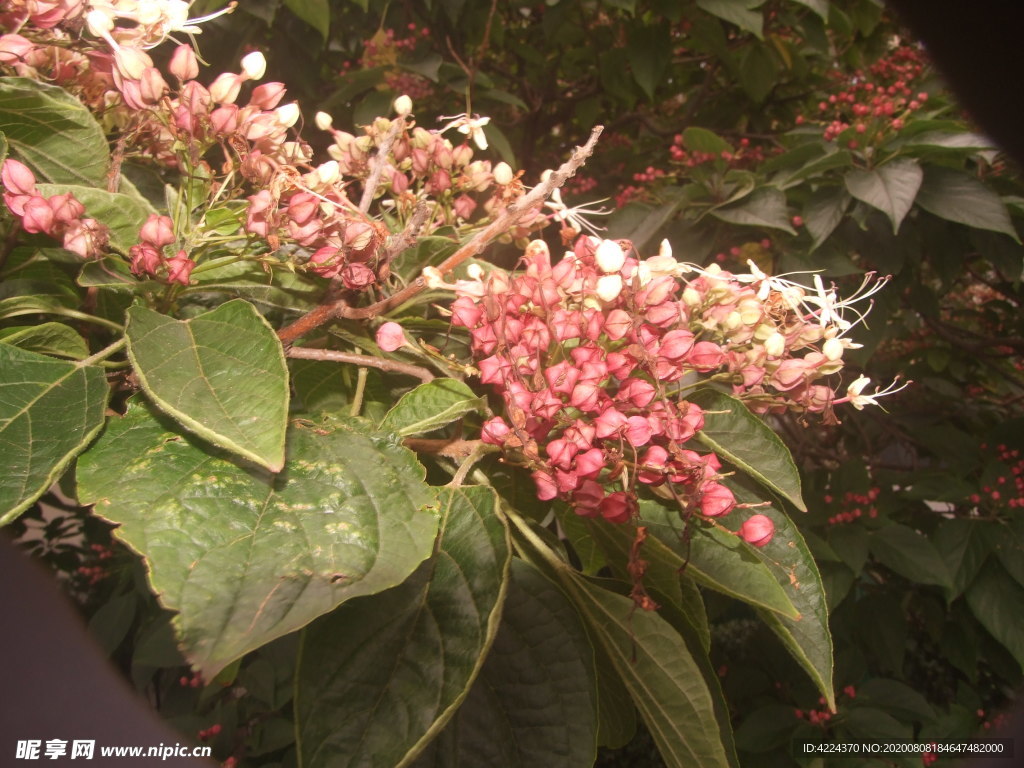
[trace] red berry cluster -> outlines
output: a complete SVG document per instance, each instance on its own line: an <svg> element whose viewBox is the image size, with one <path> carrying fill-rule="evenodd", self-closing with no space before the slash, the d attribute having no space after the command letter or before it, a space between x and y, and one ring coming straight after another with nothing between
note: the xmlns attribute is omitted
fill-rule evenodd
<svg viewBox="0 0 1024 768"><path fill-rule="evenodd" d="M109 560L114 557L114 552L110 547L100 544L90 544L90 550L92 551L99 563L95 565L83 565L78 567L75 571L87 581L89 586L94 586L109 575L109 571L102 563Z"/></svg>
<svg viewBox="0 0 1024 768"><path fill-rule="evenodd" d="M184 688L190 687L191 688L200 688L203 684L201 675L199 673L195 673L190 676L181 676L179 679L179 685Z"/></svg>
<svg viewBox="0 0 1024 768"><path fill-rule="evenodd" d="M925 64L924 55L916 46L902 45L872 65L867 73L859 69L852 75L840 72L833 73L837 90L818 102L816 117L800 115L795 119L798 125L811 121L824 125L824 140L840 141L853 150L863 143L878 144L890 133L901 130L909 116L923 107L929 95L922 91L915 92L915 83L922 75Z"/></svg>
<svg viewBox="0 0 1024 768"><path fill-rule="evenodd" d="M405 71L396 66L398 60L403 53L414 52L421 41L429 37L431 31L426 27L419 28L414 22L410 22L407 27L408 34L404 35L391 28L382 30L373 37L365 41L361 58L356 68L360 69L385 68L384 78L387 88L396 93L407 95L414 100L424 99L432 95L434 90L429 80L421 75ZM342 73L347 73L348 66Z"/></svg>
<svg viewBox="0 0 1024 768"><path fill-rule="evenodd" d="M845 492L839 503L840 511L828 518L828 525L835 525L851 523L864 516L874 519L878 516L878 510L874 504L880 492L880 488L873 487L865 494L861 494L850 491ZM826 504L834 503L834 497L827 494L824 498Z"/></svg>
<svg viewBox="0 0 1024 768"><path fill-rule="evenodd" d="M987 484L981 487L981 494L973 494L968 498L972 504L996 507L1006 506L1012 509L1024 508L1024 459L1021 458L1019 450L1010 448L1004 444L1000 444L995 447L998 459L1006 466L1006 471L996 477L994 484ZM979 447L983 450L988 450L988 444L983 444Z"/></svg>

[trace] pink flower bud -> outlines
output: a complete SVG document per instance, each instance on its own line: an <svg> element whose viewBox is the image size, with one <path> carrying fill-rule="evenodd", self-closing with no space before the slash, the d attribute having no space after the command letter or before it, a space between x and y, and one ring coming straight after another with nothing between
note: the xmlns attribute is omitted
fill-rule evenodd
<svg viewBox="0 0 1024 768"><path fill-rule="evenodd" d="M341 272L341 278L346 287L353 290L360 290L374 283L376 279L374 272L367 265L360 263L350 263L345 265Z"/></svg>
<svg viewBox="0 0 1024 768"><path fill-rule="evenodd" d="M279 82L272 82L259 85L253 89L250 99L249 104L262 110L270 110L275 109L283 98L286 92L286 88L284 84Z"/></svg>
<svg viewBox="0 0 1024 768"><path fill-rule="evenodd" d="M493 417L482 424L481 440L485 443L501 446L503 445L508 435L511 434L511 429L501 417Z"/></svg>
<svg viewBox="0 0 1024 768"><path fill-rule="evenodd" d="M140 230L140 239L146 243L150 244L158 249L175 242L175 237L173 229L173 221L168 217L155 214L151 214Z"/></svg>
<svg viewBox="0 0 1024 768"><path fill-rule="evenodd" d="M553 465L567 470L571 468L572 464L572 460L579 451L578 447L571 441L564 438L560 438L549 442L545 449Z"/></svg>
<svg viewBox="0 0 1024 768"><path fill-rule="evenodd" d="M472 198L465 194L462 194L453 201L453 209L456 215L463 219L468 219L473 213L478 204Z"/></svg>
<svg viewBox="0 0 1024 768"><path fill-rule="evenodd" d="M610 437L627 425L627 417L614 407L609 406L594 420L595 432L597 437L602 438Z"/></svg>
<svg viewBox="0 0 1024 768"><path fill-rule="evenodd" d="M36 46L29 40L17 34L5 34L0 37L0 64L11 66L23 63Z"/></svg>
<svg viewBox="0 0 1024 768"><path fill-rule="evenodd" d="M580 377L580 370L567 361L563 361L544 370L544 377L552 391L557 393L568 394L572 393Z"/></svg>
<svg viewBox="0 0 1024 768"><path fill-rule="evenodd" d="M47 199L37 195L29 198L24 204L22 219L22 225L26 232L33 233L50 233L54 224L54 216Z"/></svg>
<svg viewBox="0 0 1024 768"><path fill-rule="evenodd" d="M677 329L669 331L661 340L658 352L660 356L664 357L670 360L676 361L681 359L688 355L694 347L694 335L688 330Z"/></svg>
<svg viewBox="0 0 1024 768"><path fill-rule="evenodd" d="M575 459L575 468L578 474L582 477L596 478L604 466L605 462L604 452L598 448L590 448L578 454Z"/></svg>
<svg viewBox="0 0 1024 768"><path fill-rule="evenodd" d="M628 417L624 432L624 436L629 443L635 447L641 447L649 442L652 436L652 430L648 420L643 416L635 415Z"/></svg>
<svg viewBox="0 0 1024 768"><path fill-rule="evenodd" d="M549 473L538 470L532 473L532 477L535 483L537 491L537 495L540 500L550 500L555 498L558 494L554 479Z"/></svg>
<svg viewBox="0 0 1024 768"><path fill-rule="evenodd" d="M232 104L237 100L243 80L239 75L232 73L223 73L216 78L209 88L209 92L213 101L219 104Z"/></svg>
<svg viewBox="0 0 1024 768"><path fill-rule="evenodd" d="M48 203L53 213L55 223L68 224L78 219L85 213L85 209L82 203L81 203L70 193L56 195L48 199Z"/></svg>
<svg viewBox="0 0 1024 768"><path fill-rule="evenodd" d="M632 498L622 491L618 491L611 494L602 500L598 507L598 511L603 518L611 523L620 524L627 523L634 513L635 503Z"/></svg>
<svg viewBox="0 0 1024 768"><path fill-rule="evenodd" d="M702 372L710 371L722 365L725 361L725 354L719 345L712 342L701 341L694 344L693 348L686 358L687 363Z"/></svg>
<svg viewBox="0 0 1024 768"><path fill-rule="evenodd" d="M404 346L407 342L402 328L398 323L392 322L386 322L377 329L376 336L376 341L378 346L385 352L392 352Z"/></svg>
<svg viewBox="0 0 1024 768"><path fill-rule="evenodd" d="M199 73L198 61L194 51L190 45L186 44L180 44L175 50L168 65L168 69L178 80L182 82L195 79Z"/></svg>
<svg viewBox="0 0 1024 768"><path fill-rule="evenodd" d="M700 500L701 513L708 517L716 517L728 514L735 506L736 502L733 493L725 486L715 482L708 482L702 489Z"/></svg>
<svg viewBox="0 0 1024 768"><path fill-rule="evenodd" d="M745 541L754 546L761 547L769 543L773 538L775 529L773 521L763 514L754 514L742 524L739 534Z"/></svg>
<svg viewBox="0 0 1024 768"><path fill-rule="evenodd" d="M611 339L616 341L624 337L628 331L632 328L632 317L625 311L621 309L612 309L608 314L604 323L604 330L606 335Z"/></svg>
<svg viewBox="0 0 1024 768"><path fill-rule="evenodd" d="M131 247L129 251L131 258L131 270L134 275L141 277L147 275L151 276L155 275L162 261L161 255L156 247L146 243L142 243Z"/></svg>
<svg viewBox="0 0 1024 768"><path fill-rule="evenodd" d="M105 225L94 219L88 218L75 221L70 224L64 234L63 241L63 247L83 258L98 258L105 249L109 239L109 230Z"/></svg>
<svg viewBox="0 0 1024 768"><path fill-rule="evenodd" d="M605 495L605 491L601 485L595 481L589 479L583 481L573 495L573 501L576 513L583 516L594 516L598 514L598 508Z"/></svg>
<svg viewBox="0 0 1024 768"><path fill-rule="evenodd" d="M20 195L32 195L36 193L36 180L31 170L24 164L12 158L7 158L3 164L0 175L4 188L10 192Z"/></svg>
<svg viewBox="0 0 1024 768"><path fill-rule="evenodd" d="M628 402L638 408L644 408L654 399L656 392L654 386L645 380L636 378L628 378L621 383L615 397L616 400Z"/></svg>
<svg viewBox="0 0 1024 768"><path fill-rule="evenodd" d="M188 258L184 250L179 250L175 256L168 260L167 264L168 270L168 283L178 283L186 286L190 284L190 275L196 264L194 261Z"/></svg>
<svg viewBox="0 0 1024 768"><path fill-rule="evenodd" d="M153 67L153 61L145 52L138 48L120 47L114 53L114 63L117 70L124 79L137 81L141 79L146 69Z"/></svg>

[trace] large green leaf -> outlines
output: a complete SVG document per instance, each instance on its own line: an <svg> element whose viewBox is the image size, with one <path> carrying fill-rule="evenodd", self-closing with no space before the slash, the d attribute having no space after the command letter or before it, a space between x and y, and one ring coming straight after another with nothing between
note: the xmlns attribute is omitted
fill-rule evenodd
<svg viewBox="0 0 1024 768"><path fill-rule="evenodd" d="M143 388L158 406L202 438L277 472L283 465L289 396L287 367L280 342L270 326L248 301L234 300L191 320L179 321L140 306L129 308L127 329L128 352Z"/></svg>
<svg viewBox="0 0 1024 768"><path fill-rule="evenodd" d="M766 487L781 495L802 511L807 511L802 498L800 477L789 450L774 431L748 410L742 402L715 390L703 389L688 397L705 411L705 426L697 435L697 439L706 446Z"/></svg>
<svg viewBox="0 0 1024 768"><path fill-rule="evenodd" d="M116 194L92 187L67 184L39 184L38 188L42 194L48 197L69 192L85 207L85 216L96 219L110 228L110 246L124 254L128 254L128 249L139 242L139 232L149 215L155 212L149 204L124 194Z"/></svg>
<svg viewBox="0 0 1024 768"><path fill-rule="evenodd" d="M463 382L448 378L439 378L418 386L404 395L386 415L380 429L392 431L402 436L418 435L438 429L474 411L484 412L487 400L477 396Z"/></svg>
<svg viewBox="0 0 1024 768"><path fill-rule="evenodd" d="M669 27L663 24L649 25L635 24L629 30L627 51L631 71L635 80L650 100L654 101L656 88L664 81L664 72L671 59L672 46L669 34Z"/></svg>
<svg viewBox="0 0 1024 768"><path fill-rule="evenodd" d="M906 158L899 158L871 170L856 169L847 173L844 178L847 189L853 197L883 212L889 217L895 234L904 218L911 209L922 183L924 173L918 161Z"/></svg>
<svg viewBox="0 0 1024 768"><path fill-rule="evenodd" d="M7 524L35 502L57 479L71 460L88 445L102 427L109 389L102 369L58 360L7 344L0 344L0 453L4 458L4 467L0 475L0 524Z"/></svg>
<svg viewBox="0 0 1024 768"><path fill-rule="evenodd" d="M712 696L684 640L668 622L655 612L637 610L633 601L590 582L569 569L562 569L560 574L585 620L591 634L600 644L626 686L668 768L728 768L729 760L721 739Z"/></svg>
<svg viewBox="0 0 1024 768"><path fill-rule="evenodd" d="M76 331L66 324L55 322L46 322L35 326L16 326L0 329L0 343L7 344L43 354L80 360L89 355L89 350L84 340Z"/></svg>
<svg viewBox="0 0 1024 768"><path fill-rule="evenodd" d="M972 227L1003 233L1020 242L1005 205L997 193L973 177L957 170L930 166L924 175L924 180L917 198L918 205L936 216Z"/></svg>
<svg viewBox="0 0 1024 768"><path fill-rule="evenodd" d="M106 138L100 126L82 103L62 89L25 78L0 78L0 129L6 136L12 153L31 167L39 181L97 186L104 186L110 158Z"/></svg>
<svg viewBox="0 0 1024 768"><path fill-rule="evenodd" d="M641 499L639 507L641 523L650 526L650 531L679 558L679 568L685 567L685 573L700 584L759 607L795 618L799 613L771 571L742 539L716 527L705 527L702 523L692 522L689 532L676 512L656 502Z"/></svg>
<svg viewBox="0 0 1024 768"><path fill-rule="evenodd" d="M284 0L284 5L297 16L316 30L324 40L328 39L331 15L329 0Z"/></svg>
<svg viewBox="0 0 1024 768"><path fill-rule="evenodd" d="M423 483L424 472L412 453L387 436L372 434L357 426L293 427L289 435L288 463L278 476L235 464L226 454L187 434L142 402L132 401L125 417L113 420L100 440L78 462L79 499L95 506L95 513L117 524L116 535L145 558L151 586L164 606L178 612L175 618L182 650L208 679L245 653L306 624L350 598L376 593L403 582L431 552L437 528L435 492Z"/></svg>
<svg viewBox="0 0 1024 768"><path fill-rule="evenodd" d="M764 18L761 12L753 10L762 4L763 0L697 0L697 5L703 10L736 25L741 29L755 34L758 38L762 38Z"/></svg>
<svg viewBox="0 0 1024 768"><path fill-rule="evenodd" d="M813 193L804 208L804 217L807 230L812 237L812 251L820 246L831 234L843 219L851 198L849 194L845 189L833 188L822 188Z"/></svg>
<svg viewBox="0 0 1024 768"><path fill-rule="evenodd" d="M413 765L417 768L447 768L457 766L498 766L505 768L588 768L594 764L597 733L597 699L593 652L577 611L561 590L525 561L514 559L509 587L499 631L480 674L454 719Z"/></svg>
<svg viewBox="0 0 1024 768"><path fill-rule="evenodd" d="M744 521L753 514L764 514L773 521L776 530L773 539L762 547L754 548L756 553L778 576L779 582L787 597L799 612L797 618L790 618L775 612L758 609L762 618L781 640L786 648L812 679L832 709L836 706L833 679L833 645L829 628L826 595L820 573L807 545L798 529L786 515L772 505L750 508L736 508L728 517L730 527L738 530ZM755 503L758 499L757 491L742 486L738 483L727 481L739 501L743 503Z"/></svg>
<svg viewBox="0 0 1024 768"><path fill-rule="evenodd" d="M349 602L307 629L304 635L297 680L295 710L301 764L312 766L406 765L438 733L466 697L498 629L511 551L507 531L496 510L496 494L491 488L480 486L444 489L440 494L441 518L437 552L404 583L381 594Z"/></svg>
<svg viewBox="0 0 1024 768"><path fill-rule="evenodd" d="M997 561L990 559L966 592L966 599L971 611L978 620L1014 657L1024 669L1024 587L1017 583Z"/></svg>
<svg viewBox="0 0 1024 768"><path fill-rule="evenodd" d="M940 553L926 536L904 525L891 524L872 532L870 540L870 551L874 557L897 573L913 581L925 584L933 584L949 589L953 586L946 563Z"/></svg>
<svg viewBox="0 0 1024 768"><path fill-rule="evenodd" d="M785 195L782 191L774 188L761 188L740 203L712 210L710 214L724 221L739 225L779 229L795 235L796 231L792 228Z"/></svg>

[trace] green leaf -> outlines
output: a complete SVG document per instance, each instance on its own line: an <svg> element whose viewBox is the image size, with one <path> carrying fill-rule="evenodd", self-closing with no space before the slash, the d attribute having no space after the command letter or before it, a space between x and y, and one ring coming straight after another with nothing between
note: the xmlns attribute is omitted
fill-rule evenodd
<svg viewBox="0 0 1024 768"><path fill-rule="evenodd" d="M945 562L935 547L927 537L906 526L898 524L891 524L871 533L870 546L871 554L880 562L906 578L924 584L932 584L948 588L952 587L950 575Z"/></svg>
<svg viewBox="0 0 1024 768"><path fill-rule="evenodd" d="M641 523L650 527L650 531L680 558L680 568L685 564L685 574L701 584L753 605L796 618L799 614L772 572L761 560L751 546L738 537L712 526L706 528L696 523L691 524L689 533L678 514L656 502L642 499L639 504Z"/></svg>
<svg viewBox="0 0 1024 768"><path fill-rule="evenodd" d="M965 596L972 613L991 635L1011 653L1019 665L1024 669L1024 587L1015 581L999 563L990 559L966 592Z"/></svg>
<svg viewBox="0 0 1024 768"><path fill-rule="evenodd" d="M329 30L331 17L330 6L328 0L284 0L284 5L298 17L319 32L322 38L326 41L329 36Z"/></svg>
<svg viewBox="0 0 1024 768"><path fill-rule="evenodd" d="M690 395L689 399L705 411L703 428L697 435L697 440L766 487L781 495L802 511L807 511L803 500L799 473L788 449L779 437L759 418L749 411L741 401L712 389L702 389Z"/></svg>
<svg viewBox="0 0 1024 768"><path fill-rule="evenodd" d="M631 71L635 80L651 101L655 100L655 92L659 84L664 82L664 72L671 59L671 43L668 26L663 24L654 26L641 25L637 24L629 29L627 52Z"/></svg>
<svg viewBox="0 0 1024 768"><path fill-rule="evenodd" d="M847 173L844 178L845 185L852 196L886 214L892 223L894 234L898 232L900 224L910 210L921 187L924 174L918 162L907 158L900 158L871 170L853 170Z"/></svg>
<svg viewBox="0 0 1024 768"><path fill-rule="evenodd" d="M13 155L30 166L41 182L80 184L88 186L104 186L110 158L106 138L100 126L81 102L62 89L25 78L7 77L0 79L0 129L5 135Z"/></svg>
<svg viewBox="0 0 1024 768"><path fill-rule="evenodd" d="M762 619L776 634L793 657L807 673L832 708L836 705L833 681L833 645L828 623L827 600L820 573L803 537L788 516L772 505L745 509L739 508L730 513L730 527L735 526L737 530L747 518L755 514L763 514L772 520L776 529L772 540L762 547L754 548L757 556L778 575L783 592L798 612L797 618L789 618L778 613L759 610ZM757 492L730 480L725 481L741 503L755 503L759 500Z"/></svg>
<svg viewBox="0 0 1024 768"><path fill-rule="evenodd" d="M473 412L486 413L486 400L475 395L463 382L448 378L440 378L420 385L404 395L386 415L381 425L381 430L394 432L403 437L426 433L440 428Z"/></svg>
<svg viewBox="0 0 1024 768"><path fill-rule="evenodd" d="M917 721L926 722L933 721L936 717L934 709L922 695L905 684L898 681L882 678L874 678L856 686L856 703L872 705L906 722Z"/></svg>
<svg viewBox="0 0 1024 768"><path fill-rule="evenodd" d="M578 609L584 617L590 633L601 645L634 701L668 768L728 768L729 760L719 734L719 724L715 716L714 703L700 670L682 637L658 613L638 610L632 600L591 583L574 572L564 569L559 572Z"/></svg>
<svg viewBox="0 0 1024 768"><path fill-rule="evenodd" d="M998 149L991 140L981 134L959 131L954 132L953 131L928 131L910 137L898 144L903 148L933 148L966 150L974 152Z"/></svg>
<svg viewBox="0 0 1024 768"><path fill-rule="evenodd" d="M60 361L7 344L0 344L0 453L4 458L4 467L0 475L0 525L10 522L31 505L56 481L71 460L87 446L103 426L109 389L102 368Z"/></svg>
<svg viewBox="0 0 1024 768"><path fill-rule="evenodd" d="M992 550L999 547L1005 540L1000 530L988 521L958 518L943 520L930 538L946 564L951 583L947 591L947 600L952 600L961 594L974 579Z"/></svg>
<svg viewBox="0 0 1024 768"><path fill-rule="evenodd" d="M929 167L924 176L924 180L917 198L918 205L938 217L972 227L1007 234L1016 241L1020 242L1005 205L997 193L966 173L942 167Z"/></svg>
<svg viewBox="0 0 1024 768"><path fill-rule="evenodd" d="M306 766L405 765L444 727L468 693L498 630L511 553L507 530L496 509L496 494L491 488L481 487L444 488L440 495L441 517L436 554L400 585L381 594L349 602L307 629L304 635L297 678L295 708L300 759Z"/></svg>
<svg viewBox="0 0 1024 768"><path fill-rule="evenodd" d="M273 471L280 471L284 461L284 445L289 399L287 367L281 345L269 324L247 301L234 299L209 312L188 321L179 321L140 306L129 308L126 332L129 356L144 390L160 408L201 437Z"/></svg>
<svg viewBox="0 0 1024 768"><path fill-rule="evenodd" d="M739 67L739 81L745 92L757 104L763 103L774 87L777 81L777 63L768 45L756 43L749 46L741 59Z"/></svg>
<svg viewBox="0 0 1024 768"><path fill-rule="evenodd" d="M435 492L423 483L424 470L413 454L386 436L372 434L357 426L293 427L289 435L288 463L278 476L235 464L228 455L182 432L143 402L133 399L124 418L113 420L99 441L77 462L79 499L98 515L118 525L116 536L145 559L150 585L165 607L174 610L179 642L188 659L209 679L242 655L299 628L351 598L377 593L403 582L431 552L437 528Z"/></svg>
<svg viewBox="0 0 1024 768"><path fill-rule="evenodd" d="M712 131L697 127L688 127L683 133L685 147L690 151L715 155L719 155L724 152L734 152L731 145Z"/></svg>
<svg viewBox="0 0 1024 768"><path fill-rule="evenodd" d="M440 768L444 766L500 766L504 768L580 768L593 765L596 756L597 722L597 695L592 649L576 609L559 588L523 560L514 559L499 631L478 677L455 717L414 764L414 768ZM393 728L393 723L385 723L381 728Z"/></svg>
<svg viewBox="0 0 1024 768"><path fill-rule="evenodd" d="M149 215L155 212L152 206L137 199L123 194L112 193L92 187L66 184L38 184L39 191L47 197L70 192L85 208L85 216L96 219L110 228L110 246L124 254L128 253L129 248L139 242L139 232Z"/></svg>
<svg viewBox="0 0 1024 768"><path fill-rule="evenodd" d="M821 17L822 21L827 23L828 19L830 5L829 0L793 0L793 2L808 7L816 14Z"/></svg>
<svg viewBox="0 0 1024 768"><path fill-rule="evenodd" d="M812 236L812 251L820 246L832 233L842 220L851 199L850 195L845 189L835 188L820 188L813 193L807 203L804 210L804 220L807 230Z"/></svg>
<svg viewBox="0 0 1024 768"><path fill-rule="evenodd" d="M736 25L742 29L750 32L759 38L763 40L763 13L751 9L758 7L763 0L697 0L698 7L711 14Z"/></svg>
<svg viewBox="0 0 1024 768"><path fill-rule="evenodd" d="M76 331L67 325L56 322L47 322L36 326L17 326L0 329L0 343L6 344L39 353L78 360L84 359L90 354L86 343Z"/></svg>
<svg viewBox="0 0 1024 768"><path fill-rule="evenodd" d="M774 188L761 188L738 204L712 210L710 214L724 221L739 225L779 229L795 235L796 231L792 228L785 195L782 191Z"/></svg>
<svg viewBox="0 0 1024 768"><path fill-rule="evenodd" d="M616 226L614 220L611 226L615 231L622 231L623 236L631 241L638 252L642 252L651 240L672 218L680 207L685 201L685 197L672 189L667 189L661 195L668 198L668 202L654 207L645 206L648 212L638 217L635 224L626 228ZM634 207L639 210L643 210L641 203L636 203L619 210L626 211Z"/></svg>

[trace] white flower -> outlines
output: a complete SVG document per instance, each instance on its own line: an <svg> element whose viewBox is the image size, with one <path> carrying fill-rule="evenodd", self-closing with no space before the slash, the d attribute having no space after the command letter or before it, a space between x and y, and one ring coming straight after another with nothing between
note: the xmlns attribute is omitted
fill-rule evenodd
<svg viewBox="0 0 1024 768"><path fill-rule="evenodd" d="M497 164L493 169L492 174L496 183L502 186L509 184L514 178L514 174L510 166L506 162L502 161Z"/></svg>
<svg viewBox="0 0 1024 768"><path fill-rule="evenodd" d="M327 131L331 129L333 124L333 119L331 115L322 111L318 111L315 116L315 124L317 128L323 131Z"/></svg>
<svg viewBox="0 0 1024 768"><path fill-rule="evenodd" d="M408 95L402 94L394 100L393 105L396 114L403 117L407 116L412 113L413 104L411 99Z"/></svg>
<svg viewBox="0 0 1024 768"><path fill-rule="evenodd" d="M901 386L897 386L899 380L898 376L885 390L880 390L876 387L875 392L869 395L862 394L864 389L870 382L869 377L861 376L849 385L847 389L847 397L838 402L850 402L856 409L861 410L867 405L878 405L877 398L890 395L903 390L913 382L904 382Z"/></svg>
<svg viewBox="0 0 1024 768"><path fill-rule="evenodd" d="M619 296L623 288L623 282L620 274L609 274L598 278L596 286L596 294L603 302L610 302Z"/></svg>
<svg viewBox="0 0 1024 768"><path fill-rule="evenodd" d="M267 63L263 53L259 51L255 51L248 54L242 58L241 63L242 70L249 79L254 80L260 80L265 75Z"/></svg>
<svg viewBox="0 0 1024 768"><path fill-rule="evenodd" d="M595 252L595 260L600 270L606 274L616 273L620 271L625 261L625 253L619 244L612 240L602 240Z"/></svg>
<svg viewBox="0 0 1024 768"><path fill-rule="evenodd" d="M599 227L586 220L585 216L602 215L609 215L612 211L602 207L598 208L588 207L604 202L607 198L597 200L571 207L567 206L562 199L560 190L557 188L551 191L550 199L544 203L544 207L552 211L551 218L555 221L566 222L579 232L585 231L596 234L605 228ZM543 179L550 175L550 171L545 171Z"/></svg>
<svg viewBox="0 0 1024 768"><path fill-rule="evenodd" d="M454 127L461 133L472 138L479 149L484 150L488 148L487 140L482 127L490 122L490 118L477 115L469 117L466 113L453 116L442 116L437 119L451 121L438 131L443 134Z"/></svg>

